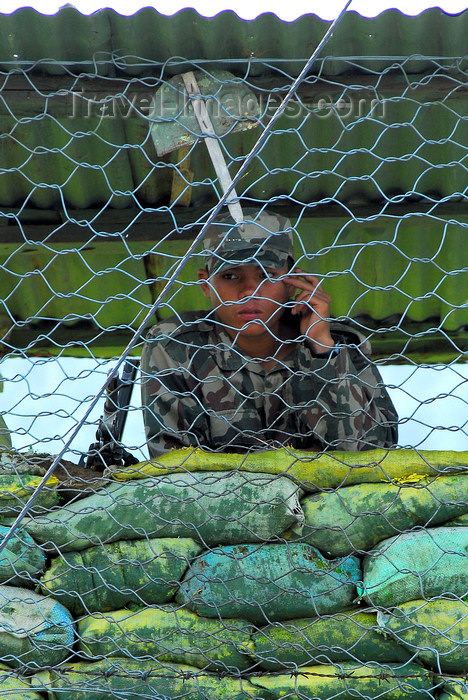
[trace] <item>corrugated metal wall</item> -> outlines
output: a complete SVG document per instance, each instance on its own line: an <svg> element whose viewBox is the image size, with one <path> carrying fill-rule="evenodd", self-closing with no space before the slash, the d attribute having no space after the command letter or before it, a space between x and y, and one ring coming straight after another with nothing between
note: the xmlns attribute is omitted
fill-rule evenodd
<svg viewBox="0 0 468 700"><path fill-rule="evenodd" d="M43 16L28 7L0 17L0 155L0 254L4 270L0 284L5 316L24 324L23 331L41 323L68 325L81 319L103 334L117 327L133 328L143 307L151 302L147 253L160 254L149 264L162 278L152 285L160 288L167 270L216 198L218 187L204 146L195 144L189 158L194 177L189 209L172 204L169 214L171 184L182 163L176 153L158 159L151 139L148 106L160 82L187 68L229 68L253 90L261 102L263 127L329 24L310 14L288 24L270 13L246 22L230 11L206 19L189 9L167 18L149 7L127 18L107 9L86 17L69 6L53 16ZM262 152L252 163L238 190L245 204L269 202L296 220L311 267L318 272L335 271L328 284L335 297L334 314L367 316L389 327L396 317L399 325L433 319L448 332L466 326L467 273L462 274L468 213L466 205L468 113L465 46L465 15L449 16L435 8L413 18L392 10L369 20L351 12L346 15L287 114L279 121ZM223 144L231 172L235 172L261 132L256 129L224 137ZM176 308L196 308L202 300L184 286L172 301ZM191 280L199 263L192 262L182 279ZM172 242L157 243L173 230Z"/></svg>

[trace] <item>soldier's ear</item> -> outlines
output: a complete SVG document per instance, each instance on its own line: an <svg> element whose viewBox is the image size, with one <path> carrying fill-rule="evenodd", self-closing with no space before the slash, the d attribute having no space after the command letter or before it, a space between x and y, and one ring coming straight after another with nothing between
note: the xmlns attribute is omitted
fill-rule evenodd
<svg viewBox="0 0 468 700"><path fill-rule="evenodd" d="M202 291L207 298L210 298L211 287L210 286L207 282L202 282L201 287ZM198 279L199 281L208 279L208 272L204 269L199 269L198 272Z"/></svg>

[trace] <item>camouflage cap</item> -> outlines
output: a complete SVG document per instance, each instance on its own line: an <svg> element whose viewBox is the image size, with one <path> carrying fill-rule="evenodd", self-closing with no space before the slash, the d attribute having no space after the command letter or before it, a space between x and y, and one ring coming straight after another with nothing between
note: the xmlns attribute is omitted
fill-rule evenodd
<svg viewBox="0 0 468 700"><path fill-rule="evenodd" d="M219 273L224 269L238 265L256 264L275 269L282 268L289 259L292 263L294 258L292 230L290 221L286 217L264 210L244 209L244 221L238 225L230 215L219 216L208 229L203 240L204 251L212 253L207 257L206 270L210 275Z"/></svg>

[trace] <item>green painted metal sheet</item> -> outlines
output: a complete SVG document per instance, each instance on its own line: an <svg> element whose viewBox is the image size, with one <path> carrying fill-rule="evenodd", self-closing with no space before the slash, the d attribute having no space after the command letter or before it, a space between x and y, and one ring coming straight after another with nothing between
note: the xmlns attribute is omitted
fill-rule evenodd
<svg viewBox="0 0 468 700"><path fill-rule="evenodd" d="M24 243L0 243L2 328L15 322L17 331L42 324L88 324L98 337L117 329L127 332L138 326L154 295L163 287L170 267L188 246L179 234L187 219L187 209L171 207L174 233L160 244L156 225L154 243L132 241L133 222L143 213L167 214L173 176L187 163L176 152L158 159L151 137L151 122L141 104L133 109L134 87L149 102L160 80L200 63L206 68L227 68L243 78L250 60L247 84L259 95L267 124L271 86L288 86L316 45L329 24L310 14L288 24L269 13L247 22L228 11L205 19L189 8L167 18L148 7L127 18L107 9L86 17L69 6L53 16L43 16L28 7L0 17L0 69L6 78L0 89L0 242L7 231L20 231ZM468 134L465 44L466 12L454 17L434 8L412 18L392 10L370 20L348 12L325 52L304 88L306 95L280 121L237 189L246 204L296 205L308 268L322 275L332 273L326 284L333 299L333 314L370 318L399 332L406 323L420 323L452 333L467 326L468 281L465 266L467 217L464 212ZM189 157L194 177L191 198L193 217L216 202L219 190L205 147L195 143ZM191 260L161 311L161 315L204 305L204 297L192 286L199 263ZM223 146L232 175L259 135L258 129L225 136ZM131 213L114 244L103 238L102 214L120 209ZM23 230L24 215L51 228L44 244L33 245ZM70 221L79 223L76 245L57 244L53 241ZM89 87L87 101L75 97L82 84L69 79L67 96L60 93L66 78L83 73ZM29 89L17 103L13 78L20 76ZM389 215L389 204L404 203L409 209L402 215ZM326 216L327 204L341 205L343 216ZM440 214L438 205L451 201L452 215ZM357 213L364 204L374 209L363 218ZM151 251L151 282L146 281L149 261L145 257ZM115 97L116 79L126 98ZM40 85L43 76L51 76L45 88ZM323 88L325 103L317 103ZM101 81L94 97L94 80Z"/></svg>
<svg viewBox="0 0 468 700"><path fill-rule="evenodd" d="M109 67L102 64L102 57L112 51L110 42L111 36L108 12L101 12L90 15L83 15L72 6L62 8L56 15L44 15L27 6L7 15L0 14L0 68L7 71L21 68L30 69L32 64L39 63L34 70L38 72L45 72L51 75L64 75L71 69L75 72L93 70L102 75L109 73Z"/></svg>
<svg viewBox="0 0 468 700"><path fill-rule="evenodd" d="M336 316L369 316L379 321L403 315L405 321L423 321L431 318L440 320L441 327L453 331L467 324L468 272L465 265L468 217L463 217L463 223L452 223L429 216L414 215L403 219L396 218L389 223L384 216L371 221L362 222L341 218L303 218L295 223L303 244L296 247L296 259L302 267L327 278L324 285L332 297L332 313ZM0 245L0 263L3 267L0 290L4 304L16 318L36 323L42 320L62 320L70 325L86 318L91 320L96 328L110 329L119 324L137 328L151 301L149 286L145 276L144 256L149 250L147 244L130 242L94 243L78 251L62 246L49 246L49 250L36 246L26 245L12 252L12 246ZM161 316L169 316L176 310L206 308L207 303L195 278L204 261L195 255L189 262L161 308ZM173 236L151 247L154 256L152 273L157 292L162 289L176 260L186 252L189 243L174 232Z"/></svg>
<svg viewBox="0 0 468 700"><path fill-rule="evenodd" d="M108 8L85 16L69 5L54 15L44 16L30 8L22 8L9 15L0 15L0 66L28 66L30 61L45 60L41 69L52 74L98 66L99 74L109 74L113 51L114 64L112 68L124 74L137 75L152 75L153 68L149 64L155 61L164 62L176 55L190 60L203 58L209 61L220 59L220 36L222 41L223 58L228 62L255 58L275 60L296 59L295 68L296 74L318 44L330 23L312 14L305 15L292 22L284 22L272 13L265 13L252 20L243 20L231 11L224 11L210 18L203 17L190 7L170 16L162 15L152 8L144 8L129 16L123 16ZM362 17L356 12L348 12L334 34L327 48L326 73L333 75L346 69L339 56L371 57L370 70L380 70L391 63L395 57L428 56L463 56L466 51L466 13L450 15L435 7L415 17L407 16L396 10L389 10L371 19ZM76 67L59 65L77 61ZM416 61L417 72L421 72L420 63Z"/></svg>

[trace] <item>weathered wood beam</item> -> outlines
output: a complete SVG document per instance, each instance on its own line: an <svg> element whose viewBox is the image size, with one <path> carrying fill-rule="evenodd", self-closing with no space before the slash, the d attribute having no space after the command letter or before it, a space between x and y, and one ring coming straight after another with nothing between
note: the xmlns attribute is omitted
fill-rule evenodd
<svg viewBox="0 0 468 700"><path fill-rule="evenodd" d="M17 210L4 208L0 212L0 246L18 246L26 243L39 245L44 244L107 245L125 240L130 243L147 242L158 242L172 232L180 240L192 240L209 211L210 207L173 207L170 213L166 208L159 210L124 209L82 210L67 213L53 210L24 209L19 215ZM373 221L381 214L378 227L386 226L394 230L396 219L413 214L420 216L468 223L468 201L434 204L423 203L390 205L385 207L382 203L360 205L349 205L303 206L273 203L270 208L290 218L294 222L300 215L302 223L324 219L343 219L343 224L353 219L360 222Z"/></svg>
<svg viewBox="0 0 468 700"><path fill-rule="evenodd" d="M15 118L44 114L59 118L90 117L144 118L148 116L155 91L162 83L157 77L133 78L118 78L58 76L48 77L35 75L30 77L20 74L13 74L0 77L0 116L11 116ZM312 76L298 88L297 98L311 109L325 109L333 103L345 115L351 108L362 109L372 107L372 100L379 102L405 94L412 100L423 102L437 102L443 99L445 103L466 100L468 95L468 84L453 74L428 76L424 75L403 75L400 70L382 75L360 74L333 76ZM263 78L248 78L248 85L256 94L263 108L272 113L291 82L284 76ZM364 100L365 104L360 104L358 100Z"/></svg>
<svg viewBox="0 0 468 700"><path fill-rule="evenodd" d="M111 357L119 355L131 339L133 334L129 328L124 329L100 331L93 325L83 322L74 326L56 324L52 327L24 325L20 328L12 328L7 344L0 346L0 356L10 353L15 354L15 347L20 352L33 357L42 356L63 356L86 357L93 355L100 357ZM424 363L464 361L468 352L468 332L463 330L449 333L443 332L420 334L423 324L407 323L400 330L374 334L372 338L373 359L388 359L393 364L400 364L409 362ZM385 328L385 322L381 321L381 327ZM134 352L139 355L138 347Z"/></svg>

